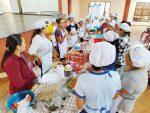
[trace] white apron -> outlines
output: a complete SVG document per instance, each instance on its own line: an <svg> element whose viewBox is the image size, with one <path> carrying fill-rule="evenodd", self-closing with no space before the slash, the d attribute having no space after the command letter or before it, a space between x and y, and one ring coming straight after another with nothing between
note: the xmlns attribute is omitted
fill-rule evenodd
<svg viewBox="0 0 150 113"><path fill-rule="evenodd" d="M41 55L42 59L42 73L47 73L45 72L49 71L50 67L51 69L52 63L52 50L53 46L52 48L52 42L50 41L46 43L48 46L49 48L46 52L45 50L45 54L44 52L42 56Z"/></svg>
<svg viewBox="0 0 150 113"><path fill-rule="evenodd" d="M84 37L85 33L85 29L82 27L80 27L79 30L79 35L80 37Z"/></svg>
<svg viewBox="0 0 150 113"><path fill-rule="evenodd" d="M117 110L119 113L131 113L133 109L134 105L136 101L137 100L133 100L125 99L120 96L116 99L114 100L113 100L111 108L111 112L109 113L116 113Z"/></svg>
<svg viewBox="0 0 150 113"><path fill-rule="evenodd" d="M60 55L60 58L65 58L66 57L67 49L67 39L65 38L63 42L64 43L59 44L61 43L58 43ZM64 33L65 32L61 31L62 33L63 38L64 37Z"/></svg>
<svg viewBox="0 0 150 113"><path fill-rule="evenodd" d="M74 35L70 35L68 38L68 47L73 47L78 41L78 35L76 34ZM76 31L75 27L70 29L72 30L70 31Z"/></svg>
<svg viewBox="0 0 150 113"><path fill-rule="evenodd" d="M41 56L42 64L42 73L44 73L48 71L51 67L52 63L52 50L53 46L51 41L48 40L45 36L37 35L32 39L31 47L30 45L29 52L31 54L37 54L40 58Z"/></svg>

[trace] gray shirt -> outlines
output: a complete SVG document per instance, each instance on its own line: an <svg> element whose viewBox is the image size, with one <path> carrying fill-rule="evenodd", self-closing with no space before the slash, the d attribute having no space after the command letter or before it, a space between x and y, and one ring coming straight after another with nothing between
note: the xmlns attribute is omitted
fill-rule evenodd
<svg viewBox="0 0 150 113"><path fill-rule="evenodd" d="M147 87L148 79L147 68L143 68L137 69L130 71L125 72L125 70L124 72L125 66L121 67L123 68L118 69L118 71L120 75L122 87L124 89L129 93L127 94L121 95L122 97L131 100L129 99L133 100L137 99L143 92L146 88Z"/></svg>

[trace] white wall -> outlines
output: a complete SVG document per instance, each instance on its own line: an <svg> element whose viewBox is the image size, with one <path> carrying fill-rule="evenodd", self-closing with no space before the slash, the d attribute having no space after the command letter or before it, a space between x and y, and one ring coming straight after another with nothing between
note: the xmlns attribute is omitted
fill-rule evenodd
<svg viewBox="0 0 150 113"><path fill-rule="evenodd" d="M39 0L39 1L38 5L39 4L40 11L58 11L59 10L58 5L58 0ZM37 1L38 1L38 0L37 0Z"/></svg>
<svg viewBox="0 0 150 113"><path fill-rule="evenodd" d="M0 0L0 12L4 13L11 12L12 12L11 5L10 6L10 1L8 0Z"/></svg>
<svg viewBox="0 0 150 113"><path fill-rule="evenodd" d="M39 12L38 9L39 11L38 7L38 3L37 0L21 0L22 11L23 13L30 12Z"/></svg>
<svg viewBox="0 0 150 113"><path fill-rule="evenodd" d="M76 20L78 21L80 17L80 12L82 12L81 8L80 7L80 0L72 0L72 5L71 3L72 7L71 11L76 14Z"/></svg>
<svg viewBox="0 0 150 113"><path fill-rule="evenodd" d="M109 2L110 1L111 3L111 5L110 12L115 11L119 14L118 15L119 20L122 20L123 18L124 10L125 6L125 2L126 0L80 0L80 17L84 18L88 13L88 4L91 4L89 3L94 1L95 3L97 1L98 2L102 1L103 3L104 1ZM77 0L73 0L75 1Z"/></svg>
<svg viewBox="0 0 150 113"><path fill-rule="evenodd" d="M133 21L134 11L135 13L136 3L139 2L150 2L150 0L131 0L131 2L128 16L128 21L132 22Z"/></svg>
<svg viewBox="0 0 150 113"><path fill-rule="evenodd" d="M19 4L18 5L18 0L9 0L10 2L11 7L12 11L12 13L20 13Z"/></svg>
<svg viewBox="0 0 150 113"><path fill-rule="evenodd" d="M68 16L68 0L62 0L62 12L63 14L67 14Z"/></svg>
<svg viewBox="0 0 150 113"><path fill-rule="evenodd" d="M22 9L23 13L30 12L35 12L40 13L40 11L58 11L59 10L58 7L58 0L21 0Z"/></svg>
<svg viewBox="0 0 150 113"><path fill-rule="evenodd" d="M120 19L122 21L124 13L125 4L126 0L111 0L111 5L110 12L116 11L118 14L119 21ZM133 0L131 0L131 1L132 1Z"/></svg>

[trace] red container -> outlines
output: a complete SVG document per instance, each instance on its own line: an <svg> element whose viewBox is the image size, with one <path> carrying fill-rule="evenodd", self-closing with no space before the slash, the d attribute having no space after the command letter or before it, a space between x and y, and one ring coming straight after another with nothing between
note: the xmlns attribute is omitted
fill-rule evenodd
<svg viewBox="0 0 150 113"><path fill-rule="evenodd" d="M106 41L103 39L96 39L98 38L94 39L94 43Z"/></svg>

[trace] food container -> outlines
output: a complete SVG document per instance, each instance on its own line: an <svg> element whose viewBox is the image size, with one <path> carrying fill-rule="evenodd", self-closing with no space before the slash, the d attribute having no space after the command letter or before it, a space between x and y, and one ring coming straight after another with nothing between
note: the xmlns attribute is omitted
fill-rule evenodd
<svg viewBox="0 0 150 113"><path fill-rule="evenodd" d="M72 69L71 65L67 64L64 69L65 73L65 77L71 77L72 76L72 72L73 68Z"/></svg>

